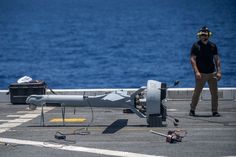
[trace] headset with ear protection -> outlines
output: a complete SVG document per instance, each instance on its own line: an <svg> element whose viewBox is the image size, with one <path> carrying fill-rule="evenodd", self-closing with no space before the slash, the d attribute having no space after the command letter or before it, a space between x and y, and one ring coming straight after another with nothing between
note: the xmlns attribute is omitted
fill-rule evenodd
<svg viewBox="0 0 236 157"><path fill-rule="evenodd" d="M200 36L207 33L208 37L211 37L212 36L212 32L205 26L201 28L197 34L198 38L200 38Z"/></svg>

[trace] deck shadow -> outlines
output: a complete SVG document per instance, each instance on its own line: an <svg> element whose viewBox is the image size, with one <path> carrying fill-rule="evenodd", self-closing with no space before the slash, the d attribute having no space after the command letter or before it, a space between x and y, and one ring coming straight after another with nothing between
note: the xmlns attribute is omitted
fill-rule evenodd
<svg viewBox="0 0 236 157"><path fill-rule="evenodd" d="M128 120L129 119L119 119L115 121L105 129L102 133L103 134L112 134L118 131L127 126Z"/></svg>

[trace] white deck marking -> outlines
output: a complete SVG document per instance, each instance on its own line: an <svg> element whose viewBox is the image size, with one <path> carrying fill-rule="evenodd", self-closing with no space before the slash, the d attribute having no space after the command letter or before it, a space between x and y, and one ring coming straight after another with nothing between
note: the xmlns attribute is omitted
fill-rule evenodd
<svg viewBox="0 0 236 157"><path fill-rule="evenodd" d="M20 118L27 118L25 119L30 118L32 118L30 119L37 117L39 115L37 114L24 114L26 115L21 115Z"/></svg>
<svg viewBox="0 0 236 157"><path fill-rule="evenodd" d="M0 128L0 133L6 132L8 129L9 128L5 129Z"/></svg>
<svg viewBox="0 0 236 157"><path fill-rule="evenodd" d="M41 107L37 107L37 109L35 110L28 110L30 109L23 111L17 111L18 114L28 114L26 113L33 114L40 114L41 112ZM45 107L43 108L44 112L47 112L53 109L55 107Z"/></svg>
<svg viewBox="0 0 236 157"><path fill-rule="evenodd" d="M10 120L0 120L0 122L8 122Z"/></svg>
<svg viewBox="0 0 236 157"><path fill-rule="evenodd" d="M165 156L161 156L142 154L129 152L119 151L104 149L93 148L76 146L64 145L60 144L48 143L38 141L24 140L8 138L1 138L0 136L0 142L5 143L18 144L35 146L39 147L43 147L55 149L72 151L81 152L91 153L95 154L112 156L129 157L163 157Z"/></svg>
<svg viewBox="0 0 236 157"><path fill-rule="evenodd" d="M39 116L40 116L41 112L41 108L37 108L36 110L19 111L16 113L26 113L23 115L7 115L8 119L10 117L15 118L17 119L9 120L0 120L0 122L6 122L1 124L0 125L0 133L6 132L7 131L11 129L12 128L22 125L22 124L31 120ZM44 113L45 113L53 109L55 107L45 107L44 109Z"/></svg>
<svg viewBox="0 0 236 157"><path fill-rule="evenodd" d="M7 115L8 118L16 118L22 116L20 115Z"/></svg>
<svg viewBox="0 0 236 157"><path fill-rule="evenodd" d="M0 129L1 128L7 129L8 127L8 129L21 125L21 123L10 123L6 122L8 123L4 123L0 125Z"/></svg>
<svg viewBox="0 0 236 157"><path fill-rule="evenodd" d="M167 111L177 111L177 109L167 109Z"/></svg>
<svg viewBox="0 0 236 157"><path fill-rule="evenodd" d="M18 118L20 119L16 119L8 121L8 123L24 123L29 121L33 119L32 118L30 119L22 119Z"/></svg>

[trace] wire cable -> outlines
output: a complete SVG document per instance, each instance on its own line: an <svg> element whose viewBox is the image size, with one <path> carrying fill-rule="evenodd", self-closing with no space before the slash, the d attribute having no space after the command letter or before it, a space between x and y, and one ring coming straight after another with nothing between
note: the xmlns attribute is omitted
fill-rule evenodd
<svg viewBox="0 0 236 157"><path fill-rule="evenodd" d="M62 140L66 142L72 143L76 143L75 141L71 140L66 140L66 137L69 135L89 135L90 133L89 129L88 129L92 124L94 121L94 112L91 104L87 96L84 96L84 99L86 99L87 103L89 106L91 113L91 119L87 126L83 128L77 129L76 129L71 133L66 133L68 134L58 131L55 133L54 138L58 140ZM47 141L49 142L53 142L58 143L55 141ZM59 144L61 144L60 142Z"/></svg>

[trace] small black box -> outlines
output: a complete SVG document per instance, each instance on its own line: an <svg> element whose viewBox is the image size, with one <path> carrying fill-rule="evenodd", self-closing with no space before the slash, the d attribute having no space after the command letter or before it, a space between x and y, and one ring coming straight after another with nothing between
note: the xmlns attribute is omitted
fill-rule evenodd
<svg viewBox="0 0 236 157"><path fill-rule="evenodd" d="M26 104L26 100L28 96L33 95L44 95L46 92L46 83L43 81L36 81L38 82L22 83L14 83L10 84L9 89L10 96L10 100L12 104Z"/></svg>

